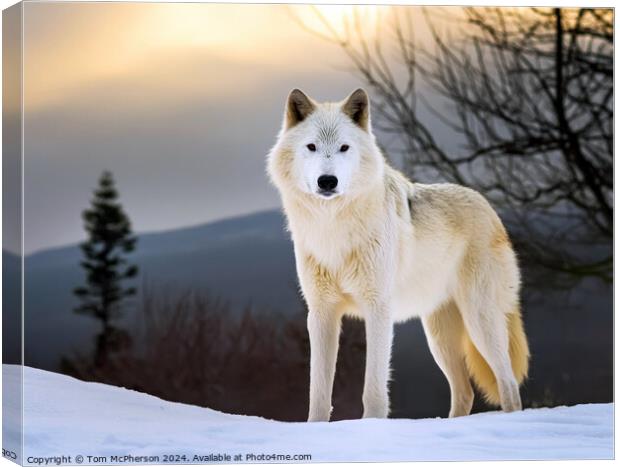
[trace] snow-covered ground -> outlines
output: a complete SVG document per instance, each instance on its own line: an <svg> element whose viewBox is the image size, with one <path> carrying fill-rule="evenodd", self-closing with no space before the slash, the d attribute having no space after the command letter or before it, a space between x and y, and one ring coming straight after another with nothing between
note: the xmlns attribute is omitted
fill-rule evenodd
<svg viewBox="0 0 620 467"><path fill-rule="evenodd" d="M356 420L327 423L284 423L249 416L231 415L203 408L164 401L149 395L103 384L87 383L61 375L30 368L24 368L24 460L30 464L50 456L71 456L74 464L77 455L84 456L84 464L89 464L87 456L105 456L107 464L114 460L111 456L158 456L161 463L164 455L185 456L184 462L207 463L209 454L236 455L245 463L247 454L312 455L312 461L383 461L529 459L608 459L613 457L613 404L597 404L530 410L509 414L494 412L455 419L383 420ZM17 385L20 373L20 367L4 365L3 376ZM19 434L5 424L4 448L18 441ZM17 407L8 407L8 420L17 418Z"/></svg>

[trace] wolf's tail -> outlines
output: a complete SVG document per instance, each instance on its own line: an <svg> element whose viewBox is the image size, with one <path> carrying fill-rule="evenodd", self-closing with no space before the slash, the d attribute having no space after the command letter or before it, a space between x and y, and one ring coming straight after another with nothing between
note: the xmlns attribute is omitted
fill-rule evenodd
<svg viewBox="0 0 620 467"><path fill-rule="evenodd" d="M497 382L494 374L486 361L475 346L467 334L465 332L464 349L466 364L470 374L476 385L482 392L487 402L494 405L500 405L500 400ZM507 322L509 338L509 353L514 374L518 384L521 384L528 374L529 359L530 355L527 339L524 330L521 314L518 309L507 315Z"/></svg>

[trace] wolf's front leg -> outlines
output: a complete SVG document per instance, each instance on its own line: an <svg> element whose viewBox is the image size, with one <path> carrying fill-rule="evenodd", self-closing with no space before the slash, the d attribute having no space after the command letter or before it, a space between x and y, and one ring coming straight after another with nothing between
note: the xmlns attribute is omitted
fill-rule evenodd
<svg viewBox="0 0 620 467"><path fill-rule="evenodd" d="M310 397L308 421L329 421L332 407L331 403L334 377L335 372L341 322L341 315L330 309L315 309L311 307L307 320L309 334L311 355L310 364Z"/></svg>
<svg viewBox="0 0 620 467"><path fill-rule="evenodd" d="M371 309L365 316L366 342L366 364L364 388L363 394L364 418L387 418L389 411L389 403L388 384L390 372L390 365L393 330L393 324L388 306L382 306Z"/></svg>

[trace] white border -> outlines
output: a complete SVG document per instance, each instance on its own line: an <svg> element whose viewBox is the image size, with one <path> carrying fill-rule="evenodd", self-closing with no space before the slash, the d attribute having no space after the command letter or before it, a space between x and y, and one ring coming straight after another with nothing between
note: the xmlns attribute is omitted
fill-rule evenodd
<svg viewBox="0 0 620 467"><path fill-rule="evenodd" d="M395 5L464 6L470 5L481 6L551 6L574 7L592 6L614 8L616 2L608 0L596 0L594 6L585 1L568 0L543 2L516 0L508 1L496 0L491 2L478 0L462 1L448 1L426 0L422 2L416 1L404 1L384 0L379 2L370 0L346 1L340 1L318 0L311 2L301 0L279 1L271 1L249 0L244 2L225 0L217 2L186 2L178 0L133 0L132 3L249 3L334 4L372 4ZM546 465L548 461L488 461L484 462L468 462L467 465L494 467L509 462L511 466L519 467L533 464ZM453 462L403 462L399 463L380 463L391 467L414 466L434 466L453 465ZM615 351L615 339L618 329L618 320L614 320L614 400L619 401L620 390L615 382L619 366ZM21 246L23 252L23 231L24 213L23 209L24 159L22 154L22 235ZM340 467L354 467L357 463L322 463L318 465ZM3 10L19 2L13 0L0 0L0 5ZM577 465L584 461L552 461L554 465ZM614 156L617 152L618 147L615 135L618 128L618 121L614 120ZM0 457L0 467L7 467L16 465L6 459ZM22 152L24 146L23 117L23 85L22 88ZM23 64L24 14L22 10L22 62ZM614 461L586 461L595 465L615 463ZM615 300L618 284L614 282L614 318L615 316ZM619 169L618 164L614 164L614 183ZM614 108L617 108L618 94L614 94ZM619 440L615 437L615 452L618 452ZM618 193L614 193L614 205L617 204ZM614 46L614 65L618 53ZM22 285L23 281L24 266L22 255ZM614 252L617 245L617 239L614 235ZM617 24L617 20L614 14L614 31ZM124 0L109 0L106 2L121 2ZM617 84L616 77L614 71L614 88ZM38 1L46 0L26 0L26 3ZM280 465L307 465L305 464L276 464ZM618 226L614 217L614 230ZM0 42L2 35L0 20ZM2 186L2 182L0 177L0 193ZM614 276L617 271L614 263ZM0 217L0 238L1 236L1 221ZM22 304L24 299L22 286ZM0 269L0 280L3 275ZM2 66L0 61L0 76ZM2 389L0 384L0 398ZM2 295L0 287L0 300ZM262 465L260 464L246 464L250 465Z"/></svg>

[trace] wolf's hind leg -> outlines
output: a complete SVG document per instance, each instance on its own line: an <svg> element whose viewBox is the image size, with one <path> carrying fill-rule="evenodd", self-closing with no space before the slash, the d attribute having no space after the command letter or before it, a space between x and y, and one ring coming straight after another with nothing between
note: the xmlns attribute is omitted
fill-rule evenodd
<svg viewBox="0 0 620 467"><path fill-rule="evenodd" d="M422 319L423 326L432 355L449 382L451 397L451 405L449 416L454 417L469 415L473 404L474 394L469 378L464 357L463 346L463 341L465 330L462 318L455 304L451 301L443 305L431 315Z"/></svg>
<svg viewBox="0 0 620 467"><path fill-rule="evenodd" d="M519 386L512 367L509 349L508 316L511 311L508 305L502 307L503 301L499 299L497 294L487 288L478 286L461 296L457 302L462 315L466 330L472 343L491 369L494 376L496 385L493 392L497 394L487 393L487 399L492 402L499 402L503 411L508 412L521 410L522 406L519 390ZM499 400L495 401L496 396Z"/></svg>

